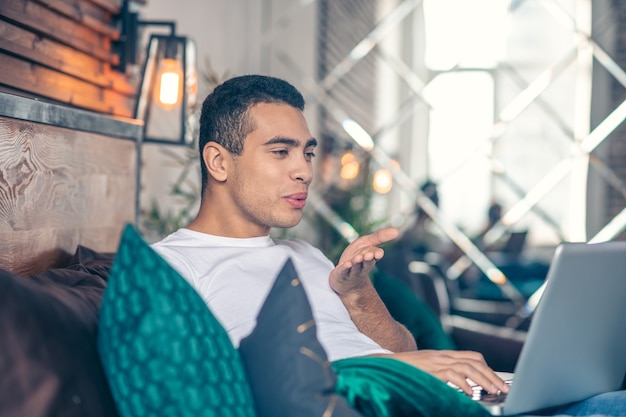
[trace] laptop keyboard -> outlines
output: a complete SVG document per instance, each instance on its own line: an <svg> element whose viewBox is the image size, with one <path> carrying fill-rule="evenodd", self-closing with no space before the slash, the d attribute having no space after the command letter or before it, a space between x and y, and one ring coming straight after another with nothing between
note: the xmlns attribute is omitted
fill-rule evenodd
<svg viewBox="0 0 626 417"><path fill-rule="evenodd" d="M507 394L502 392L494 393L490 393L482 388L481 386L475 385L472 388L472 393L471 398L476 401L480 401L484 403L499 403L503 402ZM512 384L512 380L506 380L505 383L510 386Z"/></svg>

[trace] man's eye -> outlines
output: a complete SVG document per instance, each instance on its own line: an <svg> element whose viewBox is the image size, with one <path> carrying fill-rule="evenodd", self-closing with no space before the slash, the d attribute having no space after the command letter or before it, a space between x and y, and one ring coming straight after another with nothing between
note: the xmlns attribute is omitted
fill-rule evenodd
<svg viewBox="0 0 626 417"><path fill-rule="evenodd" d="M288 151L284 149L279 149L281 150L276 150L272 151L273 153L277 155L282 156L288 155Z"/></svg>
<svg viewBox="0 0 626 417"><path fill-rule="evenodd" d="M316 156L315 152L311 151L312 152L305 152L305 156L310 159L314 158Z"/></svg>

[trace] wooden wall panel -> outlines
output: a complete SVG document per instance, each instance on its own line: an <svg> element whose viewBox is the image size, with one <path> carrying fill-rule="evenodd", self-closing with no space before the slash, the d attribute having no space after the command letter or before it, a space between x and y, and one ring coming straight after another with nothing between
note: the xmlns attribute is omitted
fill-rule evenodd
<svg viewBox="0 0 626 417"><path fill-rule="evenodd" d="M104 61L114 63L118 57L110 52L110 39L99 33L35 1L29 0L3 0L0 4L0 14L45 36L71 46L76 49L93 55Z"/></svg>
<svg viewBox="0 0 626 417"><path fill-rule="evenodd" d="M73 253L79 244L101 251L115 252L123 225L135 222L136 170L136 144L132 141L4 117L0 117L0 268L19 273L32 274L63 262Z"/></svg>
<svg viewBox="0 0 626 417"><path fill-rule="evenodd" d="M30 31L5 21L0 21L0 49L20 57L26 62L26 60L38 62L43 65L61 72L93 83L93 84L106 87L112 82L103 74L103 63L96 58L50 39L43 38ZM10 74L4 74L3 80L8 82Z"/></svg>
<svg viewBox="0 0 626 417"><path fill-rule="evenodd" d="M136 87L126 74L118 70L119 55L112 44L121 37L117 21L122 10L122 0L1 0L0 5L0 91L18 92L23 91L26 96L37 97L79 108L117 116L129 117L133 115L136 98Z"/></svg>
<svg viewBox="0 0 626 417"><path fill-rule="evenodd" d="M43 95L54 100L78 107L92 110L97 112L127 117L132 117L133 112L130 108L134 102L133 98L107 88L103 88L88 82L39 66L33 66L26 62L8 55L4 56L0 52L0 73L5 72L4 79L9 81L12 87Z"/></svg>
<svg viewBox="0 0 626 417"><path fill-rule="evenodd" d="M96 7L93 3L76 0L36 0L41 3L65 16L69 17L74 20L93 30L102 34L112 39L118 39L120 34L118 29L110 26L106 23L111 20L111 15L108 11Z"/></svg>
<svg viewBox="0 0 626 417"><path fill-rule="evenodd" d="M113 13L118 13L122 6L122 0L90 0L90 2L103 8ZM135 1L135 3L140 3L145 4L145 0Z"/></svg>

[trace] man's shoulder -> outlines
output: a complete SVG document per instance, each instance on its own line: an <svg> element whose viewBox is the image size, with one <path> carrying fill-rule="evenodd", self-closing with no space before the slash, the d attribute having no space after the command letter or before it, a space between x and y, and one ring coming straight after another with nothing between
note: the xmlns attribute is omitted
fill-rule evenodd
<svg viewBox="0 0 626 417"><path fill-rule="evenodd" d="M188 251L194 249L202 250L208 248L237 247L241 245L242 239L231 238L204 233L185 228L181 228L168 235L161 240L152 244L155 249L167 249ZM263 242L249 243L249 245L261 245L264 243Z"/></svg>
<svg viewBox="0 0 626 417"><path fill-rule="evenodd" d="M187 279L193 275L191 272L193 268L190 267L189 258L186 253L187 251L183 249L185 246L189 247L193 247L193 245L184 234L180 229L163 238L161 240L151 244L151 248Z"/></svg>
<svg viewBox="0 0 626 417"><path fill-rule="evenodd" d="M193 234L189 234L186 229L178 229L156 242L151 244L152 247L159 247L178 246L188 242L197 240Z"/></svg>
<svg viewBox="0 0 626 417"><path fill-rule="evenodd" d="M301 239L297 239L293 238L294 239L273 239L274 243L281 246L286 246L298 251L318 251L318 249L307 241Z"/></svg>
<svg viewBox="0 0 626 417"><path fill-rule="evenodd" d="M300 239L274 239L275 244L281 246L289 248L293 254L300 258L306 258L319 259L325 262L330 262L320 249L308 242L304 240Z"/></svg>

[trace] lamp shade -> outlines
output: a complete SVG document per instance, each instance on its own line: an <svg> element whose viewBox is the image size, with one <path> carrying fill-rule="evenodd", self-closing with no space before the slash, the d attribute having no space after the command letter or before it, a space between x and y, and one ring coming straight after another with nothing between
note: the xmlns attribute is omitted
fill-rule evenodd
<svg viewBox="0 0 626 417"><path fill-rule="evenodd" d="M173 144L188 144L192 142L194 129L192 118L192 112L195 107L197 96L197 87L196 50L194 42L183 36L152 34L147 44L145 57L136 106L135 117L144 121L145 136L143 141Z"/></svg>

